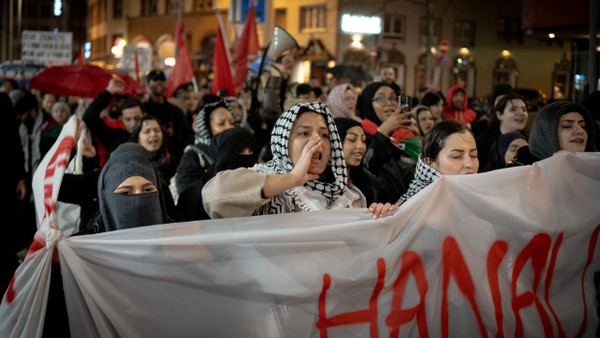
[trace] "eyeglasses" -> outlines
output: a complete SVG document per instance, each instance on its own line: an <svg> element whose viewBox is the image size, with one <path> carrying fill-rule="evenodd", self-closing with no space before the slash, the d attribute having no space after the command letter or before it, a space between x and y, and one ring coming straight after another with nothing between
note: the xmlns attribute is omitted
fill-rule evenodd
<svg viewBox="0 0 600 338"><path fill-rule="evenodd" d="M398 97L394 96L395 97L387 97L381 96L379 97L373 98L372 101L374 101L381 105L385 105L386 103L397 104L398 104Z"/></svg>

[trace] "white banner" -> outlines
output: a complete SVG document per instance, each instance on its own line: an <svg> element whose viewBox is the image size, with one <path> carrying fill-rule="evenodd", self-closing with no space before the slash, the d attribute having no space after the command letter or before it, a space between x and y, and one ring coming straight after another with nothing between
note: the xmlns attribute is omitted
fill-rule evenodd
<svg viewBox="0 0 600 338"><path fill-rule="evenodd" d="M22 59L36 62L50 66L70 65L72 61L72 32L33 31L23 30L21 39L22 43L21 57Z"/></svg>
<svg viewBox="0 0 600 338"><path fill-rule="evenodd" d="M537 164L475 175L442 177L402 206L394 215L373 221L366 209L351 209L159 225L63 239L58 245L72 335L78 337L162 337L185 336L227 337L495 337L595 336L598 320L596 309L598 305L594 273L600 269L598 238L600 230L600 154L560 154ZM0 309L0 336L9 336L12 323L6 316L6 296ZM33 317L26 325L40 325Z"/></svg>

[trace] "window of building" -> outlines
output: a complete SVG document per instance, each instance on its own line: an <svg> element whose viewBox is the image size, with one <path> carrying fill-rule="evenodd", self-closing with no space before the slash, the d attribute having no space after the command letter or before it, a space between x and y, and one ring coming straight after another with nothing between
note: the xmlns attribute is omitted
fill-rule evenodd
<svg viewBox="0 0 600 338"><path fill-rule="evenodd" d="M514 42L523 43L523 34L521 28L521 18L499 18L497 21L497 42L505 42L507 43Z"/></svg>
<svg viewBox="0 0 600 338"><path fill-rule="evenodd" d="M52 4L43 3L42 5L41 3L41 13L40 13L42 18L48 18L53 16L53 9Z"/></svg>
<svg viewBox="0 0 600 338"><path fill-rule="evenodd" d="M318 5L314 6L304 6L300 8L300 31L304 33L307 32L321 31L325 31L326 27L326 5Z"/></svg>
<svg viewBox="0 0 600 338"><path fill-rule="evenodd" d="M384 14L383 33L383 37L386 39L392 39L397 40L404 41L405 37L406 19L406 15L390 14Z"/></svg>
<svg viewBox="0 0 600 338"><path fill-rule="evenodd" d="M194 3L194 10L197 12L203 12L210 11L214 13L213 8L213 0L195 0Z"/></svg>
<svg viewBox="0 0 600 338"><path fill-rule="evenodd" d="M156 15L157 11L157 4L158 0L142 0L142 16L152 16Z"/></svg>
<svg viewBox="0 0 600 338"><path fill-rule="evenodd" d="M167 14L177 14L179 10L180 4L183 5L181 0L167 0L166 2L167 6L166 8Z"/></svg>
<svg viewBox="0 0 600 338"><path fill-rule="evenodd" d="M432 18L433 24L433 32L432 39L431 43L435 45L439 45L441 34L441 18ZM426 44L427 34L427 26L428 22L426 17L421 17L420 22L419 31L420 41L423 45Z"/></svg>
<svg viewBox="0 0 600 338"><path fill-rule="evenodd" d="M476 26L474 21L470 21L456 20L454 24L454 41L455 45L463 47L475 47L475 36Z"/></svg>
<svg viewBox="0 0 600 338"><path fill-rule="evenodd" d="M121 19L123 15L123 0L113 0L113 19Z"/></svg>
<svg viewBox="0 0 600 338"><path fill-rule="evenodd" d="M287 29L287 9L285 8L279 8L275 10L275 25L280 27L284 29Z"/></svg>

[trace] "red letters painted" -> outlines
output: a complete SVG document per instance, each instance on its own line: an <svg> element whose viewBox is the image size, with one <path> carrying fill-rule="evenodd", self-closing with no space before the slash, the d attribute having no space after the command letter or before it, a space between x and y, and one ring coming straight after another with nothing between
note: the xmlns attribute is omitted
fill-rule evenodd
<svg viewBox="0 0 600 338"><path fill-rule="evenodd" d="M588 248L588 255L586 265L583 271L582 278L581 286L584 309L583 321L577 334L576 337L582 337L586 331L587 325L587 305L585 293L585 279L586 273L588 268L592 262L598 238L600 231L600 225L598 225L592 234L590 240Z"/></svg>
<svg viewBox="0 0 600 338"><path fill-rule="evenodd" d="M503 259L506 254L508 247L507 241L495 241L493 244L488 253L487 266L487 273L493 300L496 320L496 324L498 329L496 336L498 338L504 337L502 322L503 322L503 315L501 301L501 296L498 279L498 270Z"/></svg>
<svg viewBox="0 0 600 338"><path fill-rule="evenodd" d="M540 283L541 278L549 252L551 240L550 236L546 234L536 234L518 256L515 262L512 277L512 307L516 322L515 333L515 337L523 337L523 323L519 313L520 309L527 307L534 303L541 319L546 337L553 335L550 319L546 313L536 292ZM525 265L530 259L534 276L532 290L517 296L517 289L518 279Z"/></svg>
<svg viewBox="0 0 600 338"><path fill-rule="evenodd" d="M327 329L331 327L361 323L370 323L370 336L374 338L379 336L377 316L378 318L377 304L378 298L384 285L385 269L385 261L380 257L377 262L378 275L376 285L374 289L370 300L368 309L345 313L328 318L326 312L326 294L331 284L331 279L328 273L323 276L323 287L319 299L319 319L316 324L320 332L321 337L327 337Z"/></svg>
<svg viewBox="0 0 600 338"><path fill-rule="evenodd" d="M56 170L60 169L64 170L68 164L69 156L74 145L74 138L68 134L62 140L49 162L46 168L44 179L44 199L45 217L52 214L55 210L56 202L52 197L54 183L53 178Z"/></svg>
<svg viewBox="0 0 600 338"><path fill-rule="evenodd" d="M418 254L413 251L406 251L402 257L402 261L401 270L394 284L393 291L393 297L391 307L391 311L389 315L386 319L386 323L390 328L390 337L399 337L399 325L412 321L416 316L420 337L429 337L428 332L425 308L425 297L428 290L428 283L425 275L425 271L421 260ZM410 273L414 276L419 293L420 299L419 304L412 308L408 309L402 309L402 304L408 278Z"/></svg>
<svg viewBox="0 0 600 338"><path fill-rule="evenodd" d="M563 338L567 336L566 335L560 323L559 319L551 305L549 301L549 294L550 286L553 275L554 269L556 262L557 255L564 236L565 235L561 232L557 238L556 242L553 248L549 265L548 270L546 274L545 287L545 302L552 314L557 324L559 333L559 338Z"/></svg>
<svg viewBox="0 0 600 338"><path fill-rule="evenodd" d="M451 275L453 276L460 290L467 298L476 317L479 326L480 332L483 337L487 337L487 333L481 317L481 315L475 299L475 288L467 265L455 239L449 236L444 240L443 247L443 280L441 317L442 325L442 337L448 337L448 289Z"/></svg>

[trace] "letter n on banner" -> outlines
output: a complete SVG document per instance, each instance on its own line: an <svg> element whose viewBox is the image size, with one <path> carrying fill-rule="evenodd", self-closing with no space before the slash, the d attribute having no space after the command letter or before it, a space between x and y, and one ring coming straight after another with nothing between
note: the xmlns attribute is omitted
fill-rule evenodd
<svg viewBox="0 0 600 338"><path fill-rule="evenodd" d="M326 312L326 301L327 291L331 285L331 277L326 273L323 277L323 286L318 303L319 319L316 325L320 332L320 336L324 338L328 337L327 328L332 327L362 323L370 323L370 337L375 338L379 336L377 319L378 315L377 306L378 298L384 286L384 280L386 269L385 262L381 257L377 261L377 266L378 272L377 281L370 300L368 309L345 313L328 318Z"/></svg>
<svg viewBox="0 0 600 338"><path fill-rule="evenodd" d="M402 261L401 270L394 284L393 291L392 308L390 314L386 319L386 323L390 328L390 337L399 337L399 326L411 321L416 317L420 337L428 337L427 321L425 303L425 297L428 290L428 285L423 264L418 254L413 251L406 251L402 257ZM413 274L419 292L420 300L419 304L412 308L408 309L402 309L402 305L409 273Z"/></svg>
<svg viewBox="0 0 600 338"><path fill-rule="evenodd" d="M475 287L473 282L467 265L455 239L452 237L448 237L444 240L443 247L443 281L441 318L442 324L442 337L448 337L448 289L451 275L454 277L459 289L468 299L475 314L480 330L482 337L488 337L482 320L480 312L475 299Z"/></svg>

